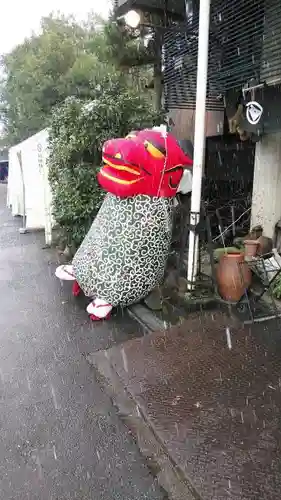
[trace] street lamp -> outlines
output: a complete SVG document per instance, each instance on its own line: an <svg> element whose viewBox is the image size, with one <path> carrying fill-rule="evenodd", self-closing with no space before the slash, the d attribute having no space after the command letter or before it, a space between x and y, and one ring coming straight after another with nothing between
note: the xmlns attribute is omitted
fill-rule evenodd
<svg viewBox="0 0 281 500"><path fill-rule="evenodd" d="M144 17L143 13L135 10L130 10L122 17L124 20L126 25L133 29L142 28L154 29L155 52L154 73L155 104L156 108L160 110L162 106L162 94L163 90L162 85L162 53L163 37L162 32L166 31L167 27L155 25L154 23L149 24L145 22L146 20Z"/></svg>
<svg viewBox="0 0 281 500"><path fill-rule="evenodd" d="M139 13L138 12L134 10L131 10L125 14L124 18L127 25L132 28L135 29L139 26L141 21L141 17Z"/></svg>

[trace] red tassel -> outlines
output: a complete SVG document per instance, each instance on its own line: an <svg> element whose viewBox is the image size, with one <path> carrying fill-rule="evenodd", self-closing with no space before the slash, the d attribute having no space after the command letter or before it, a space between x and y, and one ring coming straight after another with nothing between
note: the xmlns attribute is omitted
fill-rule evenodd
<svg viewBox="0 0 281 500"><path fill-rule="evenodd" d="M82 290L81 289L77 281L74 281L72 288L72 293L74 297L78 297L80 294Z"/></svg>

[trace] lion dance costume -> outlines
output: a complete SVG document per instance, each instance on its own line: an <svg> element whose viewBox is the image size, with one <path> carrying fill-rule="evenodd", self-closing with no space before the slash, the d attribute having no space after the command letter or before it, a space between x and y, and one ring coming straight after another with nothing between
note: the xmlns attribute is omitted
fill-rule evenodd
<svg viewBox="0 0 281 500"><path fill-rule="evenodd" d="M109 319L112 308L118 306L126 307L144 298L158 285L162 282L171 241L174 199L185 168L192 166L192 159L184 153L176 139L170 134L165 134L157 129L151 129L138 132L133 132L125 138L109 140L103 146L103 166L98 174L98 182L107 193L103 203L89 231L73 259L72 265L59 266L56 271L56 276L61 279L74 280L73 289L74 296L82 292L93 300L86 309L92 320Z"/></svg>

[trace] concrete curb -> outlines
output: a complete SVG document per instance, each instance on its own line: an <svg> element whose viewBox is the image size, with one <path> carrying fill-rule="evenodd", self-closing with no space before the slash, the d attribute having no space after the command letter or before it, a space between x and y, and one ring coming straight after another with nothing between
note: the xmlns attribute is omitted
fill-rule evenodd
<svg viewBox="0 0 281 500"><path fill-rule="evenodd" d="M155 331L164 330L166 329L164 321L161 320L155 315L146 307L140 304L135 304L135 305L128 307L128 312L131 317L140 323L147 333Z"/></svg>
<svg viewBox="0 0 281 500"><path fill-rule="evenodd" d="M87 360L91 365L95 367L102 378L107 392L111 398L113 403L118 410L119 414L131 431L139 447L140 451L147 461L152 473L157 479L159 484L166 492L170 500L201 500L201 498L190 483L187 480L177 465L173 462L164 445L154 432L151 426L132 397L125 388L120 379L117 373L112 366L108 355L108 351L99 351L87 356Z"/></svg>

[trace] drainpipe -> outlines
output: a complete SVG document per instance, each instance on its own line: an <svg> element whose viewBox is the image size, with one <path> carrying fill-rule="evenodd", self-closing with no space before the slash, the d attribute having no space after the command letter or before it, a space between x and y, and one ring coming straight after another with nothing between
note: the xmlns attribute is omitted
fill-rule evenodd
<svg viewBox="0 0 281 500"><path fill-rule="evenodd" d="M200 0L199 25L198 45L197 68L196 112L195 119L194 144L193 178L192 185L189 243L188 260L188 274L187 279L189 292L194 289L197 274L199 243L199 238L196 232L196 227L199 222L200 218L202 180L205 156L205 126L208 65L209 33L210 13L210 4L211 0Z"/></svg>

